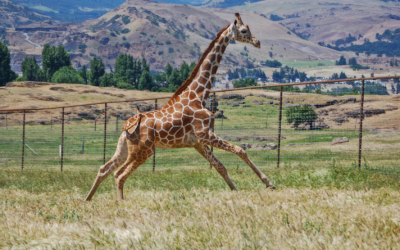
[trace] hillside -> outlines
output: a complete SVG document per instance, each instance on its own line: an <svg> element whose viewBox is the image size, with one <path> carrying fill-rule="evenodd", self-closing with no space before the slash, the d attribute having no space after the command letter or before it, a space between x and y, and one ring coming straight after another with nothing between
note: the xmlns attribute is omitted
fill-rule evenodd
<svg viewBox="0 0 400 250"><path fill-rule="evenodd" d="M124 90L111 87L97 87L89 85L73 84L56 84L46 83L43 85L39 84L34 86L28 82L15 83L11 86L0 89L0 109L37 108L44 108L93 103L109 101L120 101L171 96L172 93L153 92L132 90ZM316 111L321 119L325 123L332 129L353 129L357 120L345 113L359 110L360 95L348 96L339 96L339 97L315 94L316 93L294 93L284 92L285 103L320 105L328 102L335 103L325 107L318 108ZM364 122L364 129L370 129L399 127L400 103L400 95L387 96L371 95L365 95L364 110L384 110L383 114L368 116ZM247 90L245 91L230 92L248 96L244 99L253 106L254 100L260 100L266 108L273 107L264 103L279 99L279 92L266 90ZM115 118L117 114L123 117L129 117L138 112L135 104L130 102L123 103L109 104L107 114ZM44 120L50 120L50 116L56 117L60 117L60 109L54 109L27 113L27 117L31 121ZM68 108L66 110L70 117L74 117L79 116L79 113L91 113L104 109L104 105L88 105L80 107ZM233 118L228 115L234 111L243 112L243 107L238 107L234 108L225 106L221 104L226 113L229 118ZM11 114L9 124L21 123L21 114ZM158 100L158 105L165 105L168 99L162 99ZM358 102L346 102L350 98L356 98ZM153 101L148 101L146 105L153 105ZM338 122L337 119L345 118L345 121ZM4 117L0 119L0 124L4 123ZM218 98L224 93L218 93ZM220 99L223 103L225 100Z"/></svg>
<svg viewBox="0 0 400 250"><path fill-rule="evenodd" d="M277 15L283 18L283 20L277 21L305 39L315 43L322 42L326 44L331 44L339 39L344 39L350 35L357 38L353 43L363 43L365 37L374 42L376 33L382 33L387 29L394 29L399 27L400 21L400 8L399 3L390 1L368 0L364 1L346 0L337 0L329 2L297 0L269 0L233 7L231 9L253 11L270 17L271 14Z"/></svg>
<svg viewBox="0 0 400 250"><path fill-rule="evenodd" d="M234 21L234 11L227 9L209 9L191 6L160 3L141 0L131 0L97 19L87 21L81 24L61 24L62 28L56 32L41 30L23 31L29 34L30 41L40 45L47 43L54 45L62 44L70 53L75 67L88 64L91 58L95 55L101 57L105 63L108 71L112 70L117 56L121 53L128 53L137 58L143 55L151 64L151 70L162 70L169 61L175 66L179 66L183 61L190 62L197 61L205 49L219 30ZM262 50L248 47L242 44L231 44L227 51L222 62L222 67L237 67L259 65L260 60L264 61L272 58L284 61L301 60L299 61L321 60L330 61L338 58L340 54L333 50L322 47L300 38L278 23L248 11L241 11L244 22L250 26L254 35L261 41ZM18 64L24 56L21 50L28 54L40 55L40 49L26 41L19 39L17 34L10 34L8 40L15 40L16 46L10 47L16 57L14 64ZM88 46L83 50L79 49L80 43Z"/></svg>
<svg viewBox="0 0 400 250"><path fill-rule="evenodd" d="M4 33L5 29L12 28L16 27L16 26L29 24L35 22L44 20L49 19L49 17L35 12L23 6L14 3L8 0L0 0L0 37Z"/></svg>

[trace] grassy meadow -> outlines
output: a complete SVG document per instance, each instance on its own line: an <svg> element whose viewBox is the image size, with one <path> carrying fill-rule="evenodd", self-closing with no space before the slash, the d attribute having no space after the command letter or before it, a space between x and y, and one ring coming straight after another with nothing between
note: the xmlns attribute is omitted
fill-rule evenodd
<svg viewBox="0 0 400 250"><path fill-rule="evenodd" d="M21 174L21 152L22 126L14 124L7 129L0 123L0 248L9 249L389 249L400 248L399 183L400 134L394 130L364 131L362 170L357 168L358 150L358 129L329 129L317 131L296 131L283 119L281 158L280 169L276 168L277 150L247 150L248 155L270 179L278 189L274 191L266 190L264 185L246 164L236 156L214 148L215 155L227 167L229 175L239 191L231 192L225 182L194 149L156 150L156 171L152 173L152 158L129 177L125 185L126 200L118 203L113 176L108 177L100 186L91 203L83 202L92 185L103 158L103 124L99 123L95 132L93 121L71 121L65 125L64 169L60 172L59 146L61 142L61 124L54 124L52 131L50 125L26 125L26 142L38 155L25 146L25 168ZM247 140L229 142L239 145L244 142L253 143L253 139L262 136L271 140L256 143L276 142L278 123L278 109L272 105L256 105L251 102L255 100L267 101L272 99L250 96L244 101L252 107L232 107L221 101L219 107L228 119L215 121L215 132L221 136L250 136ZM121 120L117 125L114 117L107 123L107 160L113 155L122 124ZM332 139L345 136L349 138L349 143L331 145ZM84 137L84 154L82 154L82 137Z"/></svg>

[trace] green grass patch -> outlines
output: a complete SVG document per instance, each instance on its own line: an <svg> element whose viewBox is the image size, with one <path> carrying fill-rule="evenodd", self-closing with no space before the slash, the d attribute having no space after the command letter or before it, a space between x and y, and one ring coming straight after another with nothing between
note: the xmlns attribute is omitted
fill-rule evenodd
<svg viewBox="0 0 400 250"><path fill-rule="evenodd" d="M308 68L321 67L334 66L335 64L335 62L323 61L324 62L318 61L291 61L287 62L282 62L283 66L287 65L288 67L301 68Z"/></svg>

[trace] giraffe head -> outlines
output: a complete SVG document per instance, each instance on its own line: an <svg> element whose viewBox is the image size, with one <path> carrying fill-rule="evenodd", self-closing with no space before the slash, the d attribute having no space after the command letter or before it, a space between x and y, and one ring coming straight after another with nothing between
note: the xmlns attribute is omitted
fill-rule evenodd
<svg viewBox="0 0 400 250"><path fill-rule="evenodd" d="M233 25L232 24L233 37L236 41L244 43L251 44L256 48L260 48L260 41L252 35L250 31L249 26L244 24L242 21L239 13L235 13L236 19Z"/></svg>

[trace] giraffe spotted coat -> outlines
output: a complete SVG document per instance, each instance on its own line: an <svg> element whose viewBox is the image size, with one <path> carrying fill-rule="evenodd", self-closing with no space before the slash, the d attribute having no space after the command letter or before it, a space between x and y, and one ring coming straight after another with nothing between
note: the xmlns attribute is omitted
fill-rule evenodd
<svg viewBox="0 0 400 250"><path fill-rule="evenodd" d="M239 14L236 14L236 21L220 31L203 54L199 62L189 78L175 93L166 106L154 111L141 113L129 119L123 126L123 132L119 139L117 149L111 160L101 167L94 184L86 200L91 200L97 188L105 178L123 164L114 174L119 199L123 199L123 187L128 176L153 155L155 148L194 148L215 167L218 172L225 180L232 190L236 189L229 177L226 169L223 165L214 155L208 147L211 146L234 153L245 161L265 184L269 188L274 188L267 177L263 174L247 156L246 152L239 147L226 142L212 132L214 120L213 114L205 108L205 102L209 96L212 85L223 55L227 47L232 40L244 43L252 44L255 48L260 48L260 42L252 35L248 26L243 24Z"/></svg>

